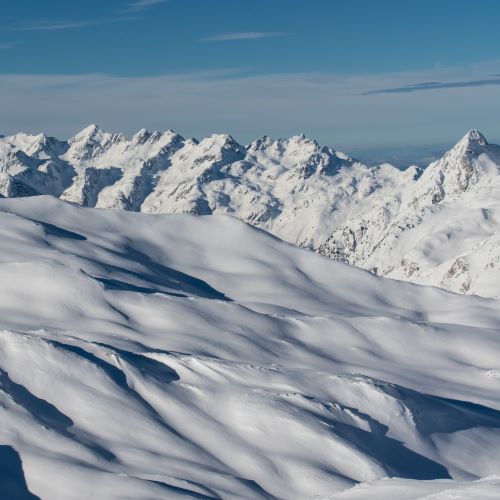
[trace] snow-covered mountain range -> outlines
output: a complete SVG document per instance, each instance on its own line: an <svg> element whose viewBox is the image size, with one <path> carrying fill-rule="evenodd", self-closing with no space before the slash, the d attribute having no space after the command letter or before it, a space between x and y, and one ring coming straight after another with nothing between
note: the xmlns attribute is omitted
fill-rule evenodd
<svg viewBox="0 0 500 500"><path fill-rule="evenodd" d="M499 301L386 279L289 244L229 216L156 215L85 208L46 196L0 200L0 497L31 500L121 499L375 499L497 499L500 488L500 373ZM63 171L58 158L48 161L47 171ZM68 197L78 190L60 185Z"/></svg>
<svg viewBox="0 0 500 500"><path fill-rule="evenodd" d="M41 135L21 134L0 138L0 195L8 197L48 194L89 207L159 213L230 214L290 242L385 276L439 286L453 291L493 297L500 297L500 147L491 144L476 130L469 131L443 158L422 169L413 165L403 171L388 164L369 167L341 153L302 136L278 140L263 137L246 146L239 145L230 135L215 135L201 140L185 139L171 131L150 133L143 129L132 137L104 132L93 124L66 142Z"/></svg>

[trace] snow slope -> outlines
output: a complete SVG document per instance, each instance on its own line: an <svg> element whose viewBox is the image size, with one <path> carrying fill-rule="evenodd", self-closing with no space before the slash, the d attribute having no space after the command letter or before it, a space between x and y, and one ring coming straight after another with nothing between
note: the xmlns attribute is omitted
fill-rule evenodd
<svg viewBox="0 0 500 500"><path fill-rule="evenodd" d="M462 293L500 297L500 220L499 216L500 182L500 147L491 144L476 130L470 131L441 159L423 169L413 166L403 171L387 164L369 167L341 153L303 136L275 140L265 136L244 147L227 134L214 135L201 141L185 139L171 131L150 133L143 129L132 137L108 133L93 124L65 143L49 137L21 134L0 138L0 194L9 197L49 194L84 206L156 213L229 214L293 243L382 275L440 287Z"/></svg>
<svg viewBox="0 0 500 500"><path fill-rule="evenodd" d="M440 493L435 498L493 498L499 496L500 438L500 308L497 300L454 294L435 288L388 280L288 244L231 216L157 215L83 208L49 196L0 200L0 432L1 486L15 497L51 499L124 498L286 498L419 498Z"/></svg>
<svg viewBox="0 0 500 500"><path fill-rule="evenodd" d="M461 293L472 293L494 297L500 296L500 147L488 144L485 138L477 131L471 131L441 159L429 165L418 179L409 183L400 192L394 193L375 204L370 211L353 214L345 224L338 228L320 248L320 252L386 276L439 286Z"/></svg>

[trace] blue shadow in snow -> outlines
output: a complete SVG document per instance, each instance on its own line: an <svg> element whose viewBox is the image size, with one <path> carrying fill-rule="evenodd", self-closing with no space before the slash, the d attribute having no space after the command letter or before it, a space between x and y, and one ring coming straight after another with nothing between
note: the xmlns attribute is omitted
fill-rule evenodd
<svg viewBox="0 0 500 500"><path fill-rule="evenodd" d="M21 460L19 454L12 446L4 445L0 445L0 498L7 500L40 500L40 498L29 491L25 478Z"/></svg>
<svg viewBox="0 0 500 500"><path fill-rule="evenodd" d="M81 241L85 241L87 238L81 234L67 230L52 224L34 219L26 218L26 219L31 221L36 224L42 226L44 230L47 235L52 236L69 239Z"/></svg>
<svg viewBox="0 0 500 500"><path fill-rule="evenodd" d="M419 480L447 479L451 478L446 467L406 447L404 443L387 435L389 427L357 409L341 405L343 410L351 412L368 424L369 431L340 421L335 417L331 418L323 413L318 413L312 410L306 411L311 415L329 425L333 432L353 444L367 455L382 463L390 476ZM403 403L410 412L417 432L432 446L432 435L442 433L451 434L459 431L482 427L500 429L500 411L478 404L421 393L412 389L368 378L381 391Z"/></svg>
<svg viewBox="0 0 500 500"><path fill-rule="evenodd" d="M82 432L78 436L73 432L69 430L74 424L71 418L67 416L56 407L47 401L36 396L22 385L12 381L7 372L0 368L0 388L5 392L10 395L16 404L26 409L36 421L37 421L44 427L51 429L65 437L71 439L75 439L85 446L97 455L107 460L115 460L115 455L98 444Z"/></svg>
<svg viewBox="0 0 500 500"><path fill-rule="evenodd" d="M146 254L129 246L122 252L107 249L110 253L135 264L140 264L143 270L135 271L110 264L105 264L101 262L87 257L82 257L100 266L108 273L117 273L131 278L131 281L139 281L147 284L147 286L107 277L89 276L103 284L108 289L143 293L150 294L157 293L180 297L193 296L197 297L231 302L232 300L223 293L217 290L204 281L154 261Z"/></svg>

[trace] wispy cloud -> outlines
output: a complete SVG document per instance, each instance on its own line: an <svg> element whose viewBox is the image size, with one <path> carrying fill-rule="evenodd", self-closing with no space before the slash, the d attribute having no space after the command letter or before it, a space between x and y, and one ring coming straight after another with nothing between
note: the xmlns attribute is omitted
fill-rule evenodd
<svg viewBox="0 0 500 500"><path fill-rule="evenodd" d="M462 88L475 87L481 87L489 85L500 85L500 78L491 78L489 79L484 79L453 82L425 82L406 85L398 87L386 88L362 92L361 95L387 94L402 93L409 93L428 90Z"/></svg>
<svg viewBox="0 0 500 500"><path fill-rule="evenodd" d="M160 4L166 3L170 0L135 0L134 2L130 3L128 7L121 12L129 13L138 12L146 9Z"/></svg>
<svg viewBox="0 0 500 500"><path fill-rule="evenodd" d="M148 8L168 2L170 0L135 0L128 5L125 9L115 12L115 17L111 17L99 19L81 20L37 20L17 25L13 27L13 31L50 31L67 30L92 27L103 25L111 24L138 19L134 15Z"/></svg>
<svg viewBox="0 0 500 500"><path fill-rule="evenodd" d="M229 33L223 33L210 36L201 39L201 41L206 42L232 41L241 40L253 40L260 39L283 36L285 35L285 33L277 32L233 32Z"/></svg>
<svg viewBox="0 0 500 500"><path fill-rule="evenodd" d="M13 29L16 31L55 31L90 27L115 23L130 20L130 18L120 17L116 18L112 18L88 20L83 21L67 20L41 20L15 26Z"/></svg>
<svg viewBox="0 0 500 500"><path fill-rule="evenodd" d="M467 87L447 90L408 93L404 99L395 99L395 94L381 94L372 98L360 95L368 89L384 89L404 87L410 82L460 82L484 80L484 76L500 72L500 61L491 61L480 65L454 68L434 68L426 71L365 75L312 73L248 75L246 70L148 76L117 76L97 74L77 75L14 75L0 74L0 106L3 126L0 133L9 134L18 131L46 131L62 138L90 123L97 122L107 129L128 132L144 127L155 129L175 128L183 135L205 136L218 131L230 132L241 142L263 135L288 136L302 132L338 149L355 152L362 145L365 149L399 145L408 147L421 144L451 143L471 128L478 128L495 144L500 138L500 128L494 103L500 100L500 85L485 86L480 89Z"/></svg>
<svg viewBox="0 0 500 500"><path fill-rule="evenodd" d="M15 47L20 44L17 42L3 42L5 43L0 43L0 50L4 50L11 49Z"/></svg>

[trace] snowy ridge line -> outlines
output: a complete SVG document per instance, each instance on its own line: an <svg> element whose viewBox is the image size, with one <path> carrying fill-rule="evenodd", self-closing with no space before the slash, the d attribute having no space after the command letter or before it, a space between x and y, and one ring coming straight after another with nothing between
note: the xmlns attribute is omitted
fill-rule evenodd
<svg viewBox="0 0 500 500"><path fill-rule="evenodd" d="M500 310L497 300L453 294L440 289L385 279L283 242L230 216L197 217L181 214L167 216L86 208L46 196L0 200L0 448L2 488L14 498L160 498L281 499L304 498L420 498L431 494L498 497L500 457L499 336Z"/></svg>
<svg viewBox="0 0 500 500"><path fill-rule="evenodd" d="M388 164L369 167L342 153L303 136L274 140L265 136L244 147L227 134L214 135L201 140L185 139L172 131L151 133L143 129L132 137L104 132L94 124L65 142L43 135L18 134L0 139L0 196L19 197L47 194L85 206L153 213L228 214L267 231L289 242L388 277L437 286L456 292L493 297L500 297L500 222L499 209L500 189L500 147L488 143L480 132L472 129L442 158L424 169L414 166L401 170Z"/></svg>

